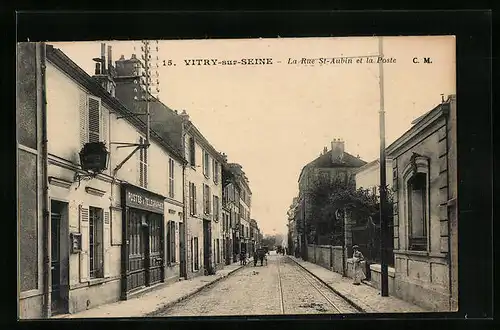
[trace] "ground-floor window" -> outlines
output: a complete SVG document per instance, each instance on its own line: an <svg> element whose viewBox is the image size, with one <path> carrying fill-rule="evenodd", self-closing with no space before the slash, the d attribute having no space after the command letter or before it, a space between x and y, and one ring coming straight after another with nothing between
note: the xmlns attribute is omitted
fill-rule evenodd
<svg viewBox="0 0 500 330"><path fill-rule="evenodd" d="M176 230L176 226L175 221L170 221L168 222L167 231L167 262L170 263L175 263L176 261L176 236L175 234Z"/></svg>
<svg viewBox="0 0 500 330"><path fill-rule="evenodd" d="M103 220L103 209L94 207L89 207L89 237L90 271L90 278L98 278L103 277Z"/></svg>

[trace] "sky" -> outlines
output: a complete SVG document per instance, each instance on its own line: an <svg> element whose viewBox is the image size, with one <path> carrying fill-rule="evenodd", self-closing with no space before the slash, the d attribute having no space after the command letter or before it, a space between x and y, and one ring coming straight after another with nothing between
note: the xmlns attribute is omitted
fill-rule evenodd
<svg viewBox="0 0 500 330"><path fill-rule="evenodd" d="M326 145L330 151L330 143L335 137L345 140L345 151L368 162L379 157L379 115L380 103L379 64L366 62L366 58L362 58L362 63L340 64L319 64L319 58L371 56L378 54L378 39L374 37L348 37L342 38L313 38L164 40L158 41L159 50L151 55L159 58L160 100L172 109L185 110L201 132L216 149L228 155L228 161L240 163L248 177L252 194L251 218L255 218L264 234L286 233L287 211L298 191L298 177L303 166L318 157ZM386 59L394 59L383 65L385 123L387 146L411 127L411 121L441 103L441 94L448 95L456 92L455 55L455 38L451 36L432 36L428 37L383 37L383 54ZM90 42L48 42L61 50L88 73L93 76L95 64L92 59L100 56L100 41ZM248 58L271 58L272 65L185 65L192 59L241 60ZM123 54L127 60L134 52L140 58L140 41L102 41L112 47L113 62ZM316 59L315 64L301 64L301 58ZM172 60L173 66L163 66L163 61ZM432 63L423 63L423 57L430 58ZM298 64L288 64L296 59ZM415 57L420 63L413 63Z"/></svg>

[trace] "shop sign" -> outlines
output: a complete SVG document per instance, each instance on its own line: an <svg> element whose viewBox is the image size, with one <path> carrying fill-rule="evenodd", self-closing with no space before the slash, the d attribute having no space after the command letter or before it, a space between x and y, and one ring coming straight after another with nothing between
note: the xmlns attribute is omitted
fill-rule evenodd
<svg viewBox="0 0 500 330"><path fill-rule="evenodd" d="M163 214L164 212L164 201L161 197L147 194L143 193L144 192L136 191L126 190L126 202L127 206L131 207Z"/></svg>

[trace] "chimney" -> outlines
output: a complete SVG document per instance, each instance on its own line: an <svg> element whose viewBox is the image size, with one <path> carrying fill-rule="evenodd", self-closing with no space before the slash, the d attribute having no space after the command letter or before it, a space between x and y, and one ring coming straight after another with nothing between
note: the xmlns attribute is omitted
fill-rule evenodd
<svg viewBox="0 0 500 330"><path fill-rule="evenodd" d="M108 44L107 51L107 56L108 54L107 62L108 74L111 76L113 76L113 72L112 57L112 47L109 45Z"/></svg>
<svg viewBox="0 0 500 330"><path fill-rule="evenodd" d="M340 139L334 139L331 143L332 151L332 162L336 163L341 162L343 161L344 153L344 141Z"/></svg>
<svg viewBox="0 0 500 330"><path fill-rule="evenodd" d="M101 74L105 74L107 73L106 66L106 53L105 55L106 49L106 45L105 43L101 43Z"/></svg>
<svg viewBox="0 0 500 330"><path fill-rule="evenodd" d="M189 116L186 111L187 110L183 110L181 114L180 115L182 120L185 121L189 121Z"/></svg>
<svg viewBox="0 0 500 330"><path fill-rule="evenodd" d="M328 151L327 146L325 146L323 150L323 155L327 153Z"/></svg>
<svg viewBox="0 0 500 330"><path fill-rule="evenodd" d="M137 67L139 61L136 56L136 54L132 54L130 59L126 59L122 54L119 60L115 61L115 66L114 70L115 72L115 76L119 78L129 78L125 81L129 82L130 78L136 76L137 75L136 71L137 71L136 67Z"/></svg>

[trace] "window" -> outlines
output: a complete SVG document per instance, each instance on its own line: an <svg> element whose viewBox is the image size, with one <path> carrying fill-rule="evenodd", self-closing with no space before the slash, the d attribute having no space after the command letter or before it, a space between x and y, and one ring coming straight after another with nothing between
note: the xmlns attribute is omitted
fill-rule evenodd
<svg viewBox="0 0 500 330"><path fill-rule="evenodd" d="M211 212L210 191L210 187L207 185L203 185L203 193L204 209L204 213L205 215L209 215Z"/></svg>
<svg viewBox="0 0 500 330"><path fill-rule="evenodd" d="M196 187L194 183L190 182L189 185L189 197L190 213L191 215L195 215L197 214L196 203Z"/></svg>
<svg viewBox="0 0 500 330"><path fill-rule="evenodd" d="M89 241L90 263L90 278L99 278L103 277L103 220L103 210L99 208L91 207L89 209Z"/></svg>
<svg viewBox="0 0 500 330"><path fill-rule="evenodd" d="M88 97L88 132L89 142L100 142L101 125L101 121L100 100L92 97Z"/></svg>
<svg viewBox="0 0 500 330"><path fill-rule="evenodd" d="M170 221L168 222L167 231L167 260L169 264L177 262L176 261L176 230L176 226L175 221Z"/></svg>
<svg viewBox="0 0 500 330"><path fill-rule="evenodd" d="M427 250L427 212L426 208L427 200L427 175L424 173L416 173L407 183L407 190L408 194L407 198L408 202L409 247L412 250Z"/></svg>
<svg viewBox="0 0 500 330"><path fill-rule="evenodd" d="M139 155L139 186L146 188L148 187L148 149L146 148L140 148ZM139 140L139 144L143 144L146 142L144 138L140 136Z"/></svg>
<svg viewBox="0 0 500 330"><path fill-rule="evenodd" d="M198 271L199 269L199 253L198 248L199 250L198 243L198 238L196 237L195 236L192 240L191 255L192 253L193 259L193 271Z"/></svg>
<svg viewBox="0 0 500 330"><path fill-rule="evenodd" d="M210 157L208 152L204 151L203 152L203 173L208 179L210 176Z"/></svg>
<svg viewBox="0 0 500 330"><path fill-rule="evenodd" d="M213 210L214 220L219 220L219 197L214 195L213 198Z"/></svg>
<svg viewBox="0 0 500 330"><path fill-rule="evenodd" d="M189 137L189 159L191 167L196 165L195 148L195 141L193 137Z"/></svg>
<svg viewBox="0 0 500 330"><path fill-rule="evenodd" d="M218 162L214 159L212 159L213 178L214 183L217 184L218 184L219 178L219 166Z"/></svg>
<svg viewBox="0 0 500 330"><path fill-rule="evenodd" d="M170 198L174 198L174 174L175 169L174 167L174 163L173 159L170 158L169 161L169 189L168 193Z"/></svg>

